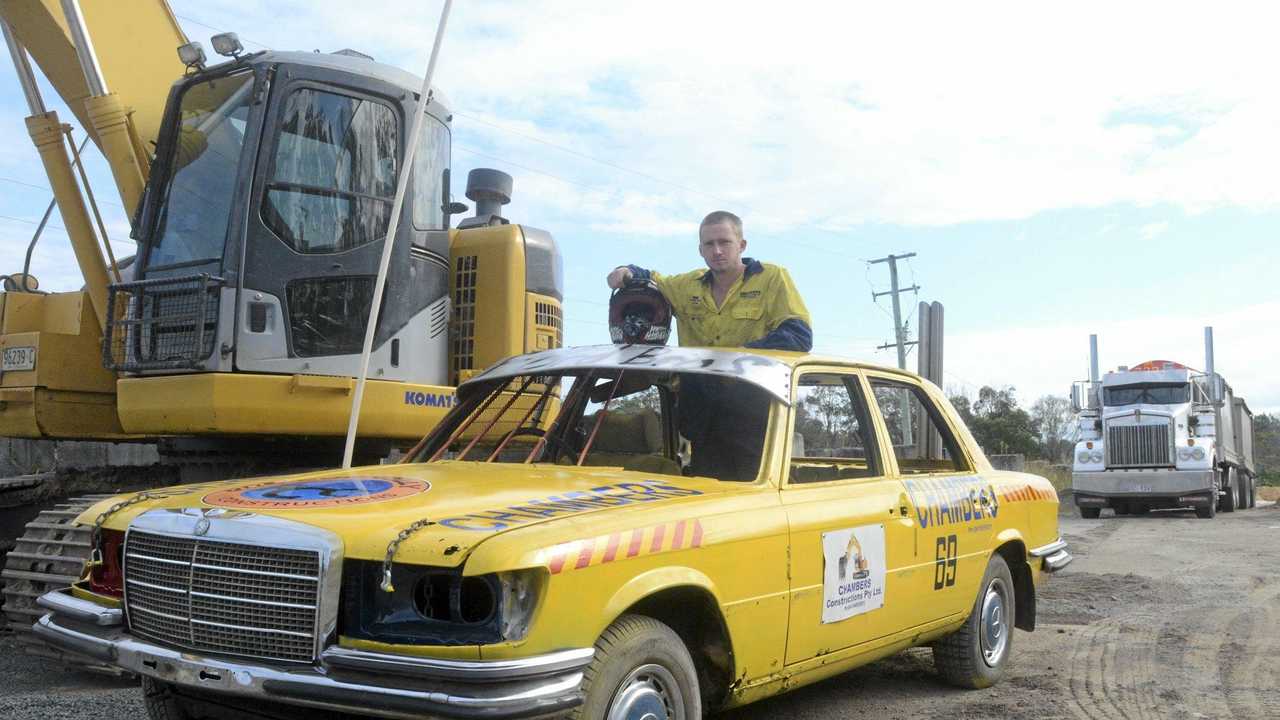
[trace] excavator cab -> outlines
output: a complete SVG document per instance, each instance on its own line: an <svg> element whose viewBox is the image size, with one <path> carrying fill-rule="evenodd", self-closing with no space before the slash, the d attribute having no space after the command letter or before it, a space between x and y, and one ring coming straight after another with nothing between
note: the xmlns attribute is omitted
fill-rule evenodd
<svg viewBox="0 0 1280 720"><path fill-rule="evenodd" d="M118 381L122 425L130 432L233 433L336 434L358 367L375 281L420 84L412 75L347 50L336 54L266 51L193 74L173 86L151 173L135 222L140 251L134 278L110 287L104 357L107 367L133 375ZM452 404L452 387L462 376L504 356L560 344L561 265L555 242L547 232L510 224L496 212L511 194L510 178L493 170L474 174L467 194L488 212L451 231L450 114L442 96L432 91L399 221L370 366L371 396L361 432L409 439L423 432L422 415L441 414ZM181 397L209 398L175 410Z"/></svg>
<svg viewBox="0 0 1280 720"><path fill-rule="evenodd" d="M441 94L431 91L395 238L385 237L421 84L415 76L348 50L332 54L274 51L245 55L212 67L192 66L170 89L132 227L139 251L130 272L108 288L99 365L114 379L115 418L89 421L81 414L71 434L37 407L22 436L93 438L178 436L331 438L344 434L383 243L394 243L360 422L361 437L404 444L422 436L452 406L455 384L502 357L561 345L562 268L556 242L544 231L511 223L500 214L512 191L510 176L491 170L472 171L466 192L477 212L452 229L452 214L466 209L450 197L450 112ZM106 400L102 377L95 376L94 397ZM82 312L85 338L91 335L92 313ZM40 362L57 362L45 351Z"/></svg>

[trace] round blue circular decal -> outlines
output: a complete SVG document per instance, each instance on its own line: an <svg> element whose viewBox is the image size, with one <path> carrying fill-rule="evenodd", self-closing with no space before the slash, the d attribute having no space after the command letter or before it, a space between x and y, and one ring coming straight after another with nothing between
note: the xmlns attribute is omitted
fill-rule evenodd
<svg viewBox="0 0 1280 720"><path fill-rule="evenodd" d="M392 483L382 480L367 479L359 482L349 479L335 480L308 481L255 488L243 491L241 497L254 500L271 500L314 501L358 497L383 493L392 487Z"/></svg>
<svg viewBox="0 0 1280 720"><path fill-rule="evenodd" d="M376 477L301 480L286 482L267 481L214 492L204 498L207 503L226 507L249 508L310 508L368 503L396 499L424 492L431 486L425 481L400 478Z"/></svg>

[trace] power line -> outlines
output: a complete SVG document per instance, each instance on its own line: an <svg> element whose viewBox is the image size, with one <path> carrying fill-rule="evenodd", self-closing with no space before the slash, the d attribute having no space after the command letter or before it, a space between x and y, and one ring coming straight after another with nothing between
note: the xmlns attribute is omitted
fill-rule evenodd
<svg viewBox="0 0 1280 720"><path fill-rule="evenodd" d="M23 186L48 192L52 192L51 188L33 183L6 177L0 177L0 182L6 182L17 185ZM105 199L100 199L100 203L113 205L121 208L125 207L120 203Z"/></svg>

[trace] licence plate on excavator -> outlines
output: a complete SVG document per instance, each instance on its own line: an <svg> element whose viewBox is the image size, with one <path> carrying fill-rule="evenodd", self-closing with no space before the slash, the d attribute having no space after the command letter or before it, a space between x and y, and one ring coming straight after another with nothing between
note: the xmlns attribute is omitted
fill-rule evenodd
<svg viewBox="0 0 1280 720"><path fill-rule="evenodd" d="M34 369L36 360L36 347L14 347L4 349L2 363L0 367L0 371L21 371Z"/></svg>

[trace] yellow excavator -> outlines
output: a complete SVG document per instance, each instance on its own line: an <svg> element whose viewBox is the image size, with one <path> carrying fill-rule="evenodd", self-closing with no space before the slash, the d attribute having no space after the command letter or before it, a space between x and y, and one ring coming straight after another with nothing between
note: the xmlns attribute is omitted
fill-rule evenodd
<svg viewBox="0 0 1280 720"><path fill-rule="evenodd" d="M0 0L0 23L31 113L25 122L46 172L85 284L80 291L43 293L27 268L6 277L0 300L0 438L46 441L107 441L153 448L160 474L117 464L76 471L79 492L105 492L146 482L163 483L339 463L383 244L392 242L392 258L374 338L356 448L357 462L371 462L419 439L452 405L456 383L504 356L561 345L562 264L550 233L510 222L500 214L512 193L512 178L496 170L472 170L466 187L476 213L453 224L469 208L452 200L450 166L451 119L447 101L434 88L424 104L425 120L395 238L385 237L422 81L357 52L246 52L233 33L213 36L212 47L225 60L210 64L200 44L189 42L164 0ZM6 612L15 630L25 630L36 617L35 596L77 574L88 552L87 529L69 525L79 506L74 503L42 512L12 544L3 573ZM68 125L45 106L29 61L33 60L106 160L138 246L132 262L116 262ZM0 508L14 505L38 478L0 478Z"/></svg>

